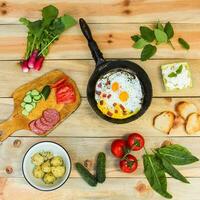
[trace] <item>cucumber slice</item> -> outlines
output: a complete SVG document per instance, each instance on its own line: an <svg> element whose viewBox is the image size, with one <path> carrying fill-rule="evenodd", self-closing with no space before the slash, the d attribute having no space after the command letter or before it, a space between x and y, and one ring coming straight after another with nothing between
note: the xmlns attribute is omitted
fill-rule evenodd
<svg viewBox="0 0 200 200"><path fill-rule="evenodd" d="M33 103L37 103L38 101L34 99L33 98Z"/></svg>
<svg viewBox="0 0 200 200"><path fill-rule="evenodd" d="M31 93L31 91L29 91L25 94L28 95L32 94Z"/></svg>
<svg viewBox="0 0 200 200"><path fill-rule="evenodd" d="M27 112L31 112L33 109L33 108L32 104L27 104L25 105L25 109Z"/></svg>
<svg viewBox="0 0 200 200"><path fill-rule="evenodd" d="M22 108L24 108L26 104L25 102L22 102L21 105Z"/></svg>
<svg viewBox="0 0 200 200"><path fill-rule="evenodd" d="M36 101L38 101L43 97L40 95L36 95L34 97L33 95L33 99Z"/></svg>
<svg viewBox="0 0 200 200"><path fill-rule="evenodd" d="M41 94L36 90L32 90L31 93L32 96L37 96Z"/></svg>
<svg viewBox="0 0 200 200"><path fill-rule="evenodd" d="M22 111L22 113L24 116L28 116L29 115L29 111L28 113L25 109Z"/></svg>
<svg viewBox="0 0 200 200"><path fill-rule="evenodd" d="M36 107L36 103L34 102L31 103L31 104L33 107L34 109Z"/></svg>
<svg viewBox="0 0 200 200"><path fill-rule="evenodd" d="M24 101L26 103L31 103L32 101L32 97L30 95L26 95L28 96L25 96Z"/></svg>

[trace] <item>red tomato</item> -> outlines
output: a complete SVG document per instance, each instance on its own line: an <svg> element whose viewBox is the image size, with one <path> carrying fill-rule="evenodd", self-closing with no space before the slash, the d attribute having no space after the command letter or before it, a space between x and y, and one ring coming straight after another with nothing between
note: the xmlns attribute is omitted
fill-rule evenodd
<svg viewBox="0 0 200 200"><path fill-rule="evenodd" d="M122 160L121 160L119 164L120 166L121 171L125 172L126 173L130 173L134 172L137 168L138 166L138 162L135 156L134 156L130 154L129 154Z"/></svg>
<svg viewBox="0 0 200 200"><path fill-rule="evenodd" d="M63 78L57 81L56 83L52 84L52 88L56 88L65 83L67 79L66 77L64 78Z"/></svg>
<svg viewBox="0 0 200 200"><path fill-rule="evenodd" d="M137 151L143 148L144 146L145 141L144 140L143 136L141 136L141 135L137 133L132 133L134 134L130 134L128 137L127 144L130 149L134 151Z"/></svg>
<svg viewBox="0 0 200 200"><path fill-rule="evenodd" d="M122 158L125 154L126 146L126 141L122 139L117 139L113 141L111 147L111 151L114 156L118 158Z"/></svg>
<svg viewBox="0 0 200 200"><path fill-rule="evenodd" d="M57 103L72 103L76 101L76 95L72 84L68 83L64 83L66 84L60 86L60 87L56 89L56 93Z"/></svg>
<svg viewBox="0 0 200 200"><path fill-rule="evenodd" d="M64 95L57 95L57 103L72 103L76 101L76 98L75 93L68 93Z"/></svg>

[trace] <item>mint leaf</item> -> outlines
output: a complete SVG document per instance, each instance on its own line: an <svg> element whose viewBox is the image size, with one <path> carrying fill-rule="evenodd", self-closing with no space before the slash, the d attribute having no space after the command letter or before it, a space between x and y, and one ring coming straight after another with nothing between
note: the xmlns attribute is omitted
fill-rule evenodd
<svg viewBox="0 0 200 200"><path fill-rule="evenodd" d="M169 41L174 35L174 31L172 26L170 22L167 22L164 28L164 31L167 35Z"/></svg>
<svg viewBox="0 0 200 200"><path fill-rule="evenodd" d="M141 37L138 35L134 35L130 37L132 38L131 39L135 42L137 42Z"/></svg>
<svg viewBox="0 0 200 200"><path fill-rule="evenodd" d="M180 74L182 72L183 66L181 64L178 69L176 71L177 74Z"/></svg>
<svg viewBox="0 0 200 200"><path fill-rule="evenodd" d="M137 49L141 49L146 45L149 43L142 38L138 40L133 46L133 47Z"/></svg>
<svg viewBox="0 0 200 200"><path fill-rule="evenodd" d="M152 42L155 38L155 36L153 30L152 30L149 28L145 26L141 26L140 29L140 31L142 38L149 42Z"/></svg>
<svg viewBox="0 0 200 200"><path fill-rule="evenodd" d="M174 72L172 72L167 76L171 78L172 78L177 76L178 75Z"/></svg>
<svg viewBox="0 0 200 200"><path fill-rule="evenodd" d="M150 58L156 53L157 49L156 47L150 44L146 45L143 49L141 53L141 60L144 61L148 60Z"/></svg>
<svg viewBox="0 0 200 200"><path fill-rule="evenodd" d="M156 28L162 31L164 31L164 27L163 26L160 22L159 20L156 25Z"/></svg>
<svg viewBox="0 0 200 200"><path fill-rule="evenodd" d="M161 29L154 29L154 33L156 38L156 40L158 43L158 44L162 43L166 43L168 41L168 37L166 33L165 32L160 30Z"/></svg>
<svg viewBox="0 0 200 200"><path fill-rule="evenodd" d="M179 38L178 41L180 45L184 48L188 50L190 49L190 45L182 38Z"/></svg>

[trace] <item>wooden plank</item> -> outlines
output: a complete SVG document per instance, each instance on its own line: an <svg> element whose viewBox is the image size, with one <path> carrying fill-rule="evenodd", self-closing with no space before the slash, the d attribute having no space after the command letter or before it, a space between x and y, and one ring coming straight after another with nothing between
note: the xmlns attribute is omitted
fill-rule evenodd
<svg viewBox="0 0 200 200"><path fill-rule="evenodd" d="M140 57L140 50L132 48L133 41L129 38L134 34L138 34L140 24L94 24L90 26L95 38L98 43L100 48L104 54L105 58L129 58L131 59ZM174 24L175 34L172 42L177 50L173 50L168 44L163 44L158 47L158 51L154 57L154 59L162 58L163 59L171 58L192 59L196 59L200 58L200 36L200 24ZM48 59L85 59L92 58L88 48L87 43L80 30L79 25L77 25L64 33L59 40L59 41L54 44L49 55L48 54ZM3 60L21 59L25 52L26 40L26 36L27 32L26 28L20 25L1 25L0 39L1 43L0 48L0 59ZM177 40L179 37L183 37L190 43L191 49L187 51L180 47L180 45Z"/></svg>
<svg viewBox="0 0 200 200"><path fill-rule="evenodd" d="M153 126L153 118L157 115L163 111L167 110L174 111L175 105L179 102L185 100L194 103L200 109L200 98L154 98L151 106L143 116L137 120L126 124L117 125L119 124L113 124L102 119L98 116L95 113L89 105L85 97L77 111L55 129L49 136L54 136L91 137L118 137L126 133L130 133L134 131L142 132L146 136L166 136L165 134L157 130ZM0 100L0 110L1 108L0 116L0 120L2 121L7 119L11 113L13 109L12 99L2 98ZM187 136L183 125L172 129L169 136ZM23 130L15 132L14 136L26 136L31 137L36 135L26 130ZM200 132L193 135L191 136L199 136Z"/></svg>
<svg viewBox="0 0 200 200"><path fill-rule="evenodd" d="M153 200L163 200L164 198L154 192L150 187L145 179L141 178L128 178L130 179L122 178L108 178L104 184L100 184L96 187L90 187L82 180L78 178L70 178L60 189L50 192L42 192L34 189L26 183L24 179L20 178L0 178L0 200L13 200L13 194L21 194L19 195L15 195L15 200L27 200L27 195L29 200L35 200L36 198L42 200L47 200L49 199L54 200L67 199L72 200L76 199L85 200L91 199L91 200L95 199L114 200L112 199L119 200L123 199L130 200L134 199L137 200L146 200L144 199ZM195 200L199 200L200 190L199 192L200 182L200 178L192 178L188 180L192 183L190 184L185 184L177 182L176 180L168 179L168 189L173 196L177 200L186 200L190 199Z"/></svg>
<svg viewBox="0 0 200 200"><path fill-rule="evenodd" d="M142 0L144 1L136 0L109 0L105 1L99 0L68 0L67 2L64 0L50 1L52 0L42 0L38 1L28 0L30 1L24 0L17 1L15 0L2 0L0 3L0 15L1 13L0 23L19 23L18 19L22 16L28 17L36 19L42 15L39 11L42 7L52 3L58 7L61 14L66 12L78 18L82 17L86 18L89 22L98 23L108 23L131 22L129 23L138 22L142 22L157 21L158 19L166 21L169 20L175 22L186 22L195 23L200 22L200 11L199 13L200 4L199 0L192 0L194 1L186 0L173 1L171 0Z"/></svg>
<svg viewBox="0 0 200 200"><path fill-rule="evenodd" d="M0 61L0 97L10 97L13 91L18 87L50 71L55 69L59 69L68 74L71 78L75 80L77 84L81 94L81 96L86 97L86 89L88 80L94 69L94 61L88 60L66 60L64 61L58 60L56 61L46 61L41 71L36 73L37 72L32 72L28 74L22 72L16 61ZM193 83L193 89L188 89L172 92L166 92L163 85L161 78L160 66L163 64L177 62L177 60L153 60L146 62L142 62L137 60L136 63L143 67L149 76L152 82L154 93L154 97L179 96L191 96L195 97L200 96L200 92L199 88L200 82L199 76L200 72L200 60L189 60L188 63L190 64L191 68Z"/></svg>
<svg viewBox="0 0 200 200"><path fill-rule="evenodd" d="M49 141L54 141L62 145L68 151L73 163L71 177L79 177L79 176L74 166L75 163L78 162L84 163L85 159L91 161L91 165L90 170L94 172L96 160L96 156L100 151L104 151L107 156L107 162L106 166L107 173L107 177L122 177L126 178L131 177L144 177L143 171L142 156L144 153L144 151L134 152L134 154L138 159L139 164L138 168L136 172L131 174L122 173L119 168L118 165L119 160L112 156L110 150L110 146L112 142L115 138L62 138L54 137L52 138L48 138ZM23 157L26 151L34 144L41 141L47 141L43 138L9 138L0 147L0 164L0 177L22 177L21 165ZM169 139L174 143L180 144L186 147L196 156L200 159L199 145L200 141L200 137L193 138L189 137L182 137L180 138L173 138ZM200 163L197 162L190 165L180 166L176 167L187 177L200 177ZM150 150L150 149L158 147L168 138L164 137L152 138L150 133L146 138L145 136L146 148ZM17 139L21 140L21 146L18 148L14 147L13 142ZM13 169L13 173L8 175L5 170L7 166L11 166Z"/></svg>
<svg viewBox="0 0 200 200"><path fill-rule="evenodd" d="M13 200L13 194L17 194L15 196L15 200L27 200L27 195L29 200L35 200L36 198L42 200L49 200L47 199L56 200L72 200L76 199L83 200L91 200L95 199L104 200L119 200L123 199L130 200L134 199L137 200L146 200L144 199L153 200L163 200L164 198L159 195L152 190L145 179L139 178L131 178L127 179L123 178L108 178L104 184L100 184L95 188L89 186L82 180L78 178L70 178L60 189L50 192L42 192L34 189L26 183L24 179L20 178L11 178L9 179L1 178L0 181L1 186L0 191L0 200ZM184 184L172 179L168 179L168 188L169 192L173 195L174 199L179 200L186 200L190 199L195 200L199 200L200 190L199 192L200 182L200 178L192 178L188 180L192 183L190 184Z"/></svg>

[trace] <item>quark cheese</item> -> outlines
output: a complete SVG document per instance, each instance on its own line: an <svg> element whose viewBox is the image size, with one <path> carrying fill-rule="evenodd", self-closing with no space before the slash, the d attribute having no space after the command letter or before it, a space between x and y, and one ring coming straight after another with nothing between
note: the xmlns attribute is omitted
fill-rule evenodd
<svg viewBox="0 0 200 200"><path fill-rule="evenodd" d="M192 82L190 69L188 63L184 62L182 63L177 63L162 65L161 67L162 75L165 87L167 91L179 90L187 88L192 87Z"/></svg>

